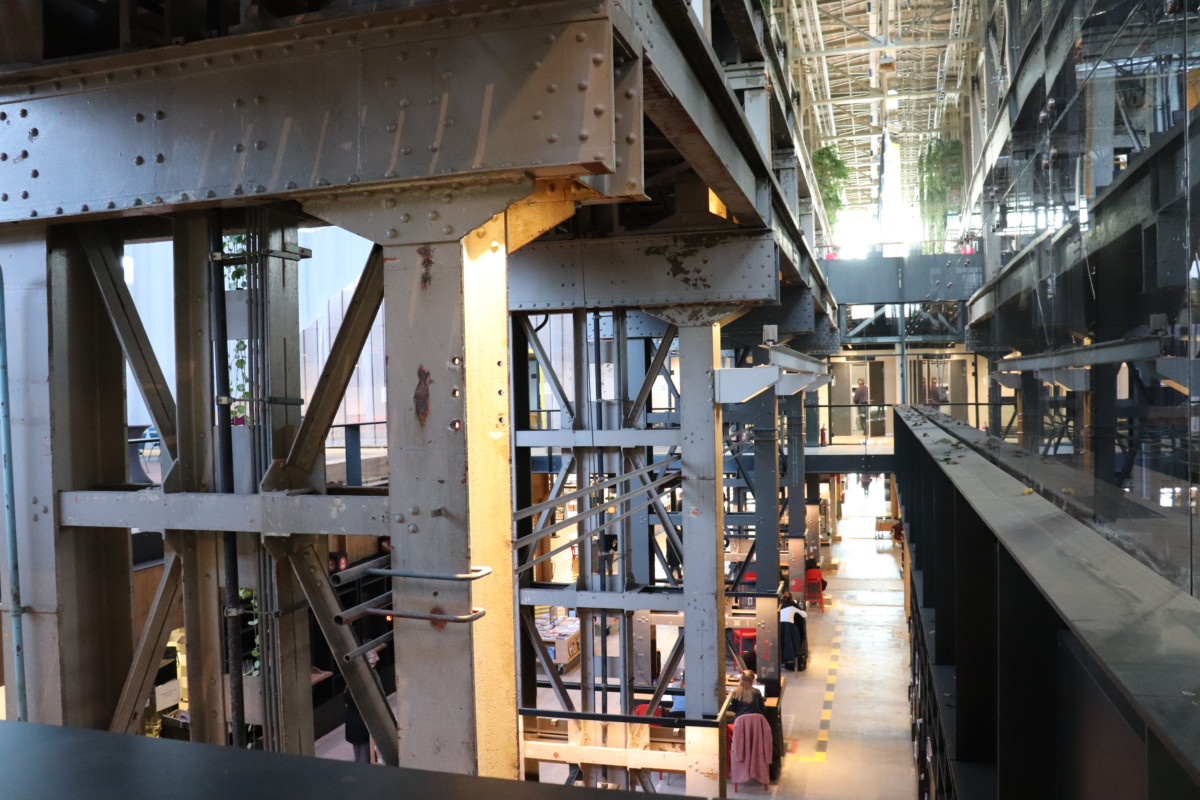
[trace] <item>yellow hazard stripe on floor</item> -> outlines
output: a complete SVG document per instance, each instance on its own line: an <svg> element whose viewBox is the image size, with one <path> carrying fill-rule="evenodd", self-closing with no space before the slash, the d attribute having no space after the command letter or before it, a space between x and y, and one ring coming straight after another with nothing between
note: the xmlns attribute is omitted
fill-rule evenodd
<svg viewBox="0 0 1200 800"><path fill-rule="evenodd" d="M835 634L830 652L830 659L827 672L825 692L823 694L823 706L820 717L820 723L814 748L815 752L810 756L795 757L798 761L816 763L825 763L829 741L829 733L832 717L832 708L838 676L841 638L840 634ZM838 632L843 630L841 623L843 611L839 609L836 617L834 630Z"/></svg>

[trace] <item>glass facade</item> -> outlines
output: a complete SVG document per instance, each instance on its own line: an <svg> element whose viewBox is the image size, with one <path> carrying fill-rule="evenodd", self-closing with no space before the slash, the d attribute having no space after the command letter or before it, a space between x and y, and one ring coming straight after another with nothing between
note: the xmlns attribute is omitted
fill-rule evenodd
<svg viewBox="0 0 1200 800"><path fill-rule="evenodd" d="M1196 4L1182 0L1110 2L1025 0L995 4L985 22L985 39L967 107L965 209L954 245L982 255L986 284L966 303L967 346L988 362L986 427L1005 442L994 447L994 459L1057 498L1063 507L1180 586L1193 591L1196 584L1196 482L1200 435L1194 393L1197 280L1193 168L1200 72L1190 61L1198 47Z"/></svg>

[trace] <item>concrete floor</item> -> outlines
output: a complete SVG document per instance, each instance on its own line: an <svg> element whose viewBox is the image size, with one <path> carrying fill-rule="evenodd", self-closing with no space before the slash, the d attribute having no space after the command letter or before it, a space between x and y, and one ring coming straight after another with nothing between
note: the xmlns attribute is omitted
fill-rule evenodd
<svg viewBox="0 0 1200 800"><path fill-rule="evenodd" d="M783 697L783 721L789 748L778 787L741 787L741 793L786 798L857 800L910 800L917 795L907 696L909 679L908 638L898 549L893 548L889 539L875 539L875 518L889 513L883 499L883 481L875 480L866 496L853 478L847 487L843 519L838 523L842 541L832 546L832 555L840 559L840 570L830 575L827 595L834 601L823 614L811 607L808 622L812 655L807 672L792 674ZM819 738L824 705L829 705L828 741L822 754Z"/></svg>
<svg viewBox="0 0 1200 800"><path fill-rule="evenodd" d="M827 606L824 612L809 606L808 628L811 654L807 671L788 674L782 702L782 719L787 749L779 783L768 788L755 783L727 787L729 797L803 798L807 800L911 800L917 796L908 704L909 656L900 555L889 539L875 539L875 519L889 514L882 480L872 481L869 493L863 493L855 476L848 478L843 518L838 522L841 541L832 545L830 556L840 559L840 569L828 574ZM683 780L676 776L671 782L654 780L659 793L683 794ZM822 730L822 717L827 716L827 735Z"/></svg>
<svg viewBox="0 0 1200 800"><path fill-rule="evenodd" d="M909 677L908 641L899 553L888 539L875 539L875 517L888 515L882 479L874 481L866 494L853 476L848 480L843 519L838 523L842 540L832 546L832 556L841 560L838 571L828 574L827 608L824 613L810 606L809 629L811 656L806 672L789 673L781 708L787 748L780 782L767 788L754 783L728 787L728 795L819 800L910 800L917 795L907 696ZM317 743L317 756L350 760L353 754L339 727ZM660 793L683 794L683 778L669 775L653 781ZM543 765L542 780L563 780L556 766ZM543 690L545 705L555 705L549 690Z"/></svg>

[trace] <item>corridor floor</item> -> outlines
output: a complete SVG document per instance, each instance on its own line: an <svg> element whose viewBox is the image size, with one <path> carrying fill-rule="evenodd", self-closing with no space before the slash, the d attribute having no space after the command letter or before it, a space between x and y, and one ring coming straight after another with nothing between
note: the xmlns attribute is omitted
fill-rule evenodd
<svg viewBox="0 0 1200 800"><path fill-rule="evenodd" d="M908 642L899 551L888 539L875 539L875 516L886 516L883 481L874 481L866 495L851 478L839 530L842 540L832 545L832 557L840 559L840 569L828 574L827 597L833 600L824 613L810 606L808 621L811 655L807 671L789 674L782 704L783 722L788 749L778 786L740 786L738 794L819 800L909 800L916 795L908 705Z"/></svg>

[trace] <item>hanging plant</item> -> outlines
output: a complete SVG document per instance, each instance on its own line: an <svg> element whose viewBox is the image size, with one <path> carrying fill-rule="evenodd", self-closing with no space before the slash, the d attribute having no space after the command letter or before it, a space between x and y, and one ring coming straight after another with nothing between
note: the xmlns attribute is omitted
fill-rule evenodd
<svg viewBox="0 0 1200 800"><path fill-rule="evenodd" d="M927 253L939 253L944 250L947 219L951 209L956 208L961 202L964 173L962 161L963 149L961 140L938 139L930 141L922 150L918 163L918 193L922 222L926 233L923 251Z"/></svg>
<svg viewBox="0 0 1200 800"><path fill-rule="evenodd" d="M815 150L812 154L813 166L826 214L831 224L835 221L837 214L844 206L843 194L845 182L850 178L851 170L839 156L837 147L832 145Z"/></svg>

